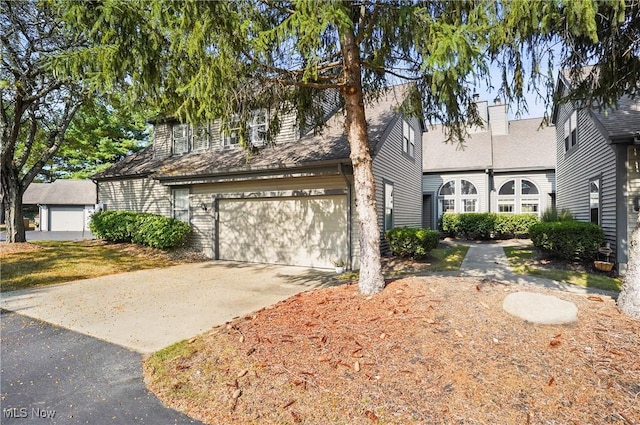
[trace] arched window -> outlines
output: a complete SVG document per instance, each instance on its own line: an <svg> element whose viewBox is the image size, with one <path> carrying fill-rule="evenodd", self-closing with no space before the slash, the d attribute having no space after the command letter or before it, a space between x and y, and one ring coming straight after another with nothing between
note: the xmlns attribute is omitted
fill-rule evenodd
<svg viewBox="0 0 640 425"><path fill-rule="evenodd" d="M540 208L540 193L538 188L532 181L525 179L512 179L502 184L498 192L498 212L503 213L526 213L539 214Z"/></svg>
<svg viewBox="0 0 640 425"><path fill-rule="evenodd" d="M470 181L463 179L454 179L443 184L439 192L440 213L453 212L479 212L479 199L478 192L475 185Z"/></svg>

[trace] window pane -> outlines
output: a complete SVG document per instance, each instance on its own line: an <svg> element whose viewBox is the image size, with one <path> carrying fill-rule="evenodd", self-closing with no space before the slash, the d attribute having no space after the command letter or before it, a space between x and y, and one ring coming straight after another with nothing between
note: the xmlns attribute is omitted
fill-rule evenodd
<svg viewBox="0 0 640 425"><path fill-rule="evenodd" d="M501 213L513 213L514 211L514 205L513 203L505 202L499 202L498 207L498 211Z"/></svg>
<svg viewBox="0 0 640 425"><path fill-rule="evenodd" d="M538 203L532 202L521 203L521 212L524 213L538 213L539 209L539 207Z"/></svg>
<svg viewBox="0 0 640 425"><path fill-rule="evenodd" d="M476 195L477 191L474 185L469 181L465 180L461 180L461 194L464 195Z"/></svg>
<svg viewBox="0 0 640 425"><path fill-rule="evenodd" d="M455 181L450 181L446 183L445 183L441 189L440 191L440 195L455 195Z"/></svg>
<svg viewBox="0 0 640 425"><path fill-rule="evenodd" d="M600 184L599 180L595 180L590 182L590 196L589 200L590 206L590 221L596 224L600 224L599 217L600 192L600 187L599 189Z"/></svg>
<svg viewBox="0 0 640 425"><path fill-rule="evenodd" d="M502 186L499 191L499 195L515 195L515 180L511 180L502 185Z"/></svg>
<svg viewBox="0 0 640 425"><path fill-rule="evenodd" d="M384 223L385 231L391 229L393 225L393 185L385 183L384 187L385 203L385 212Z"/></svg>
<svg viewBox="0 0 640 425"><path fill-rule="evenodd" d="M539 194L538 188L535 184L528 180L523 179L521 182L522 187L521 188L521 194L524 195L528 195Z"/></svg>
<svg viewBox="0 0 640 425"><path fill-rule="evenodd" d="M463 199L463 208L464 212L477 212L477 199Z"/></svg>
<svg viewBox="0 0 640 425"><path fill-rule="evenodd" d="M264 143L265 135L267 131L267 118L265 109L259 111L255 111L252 116L252 120L249 126L250 134L250 140L253 145L260 145Z"/></svg>
<svg viewBox="0 0 640 425"><path fill-rule="evenodd" d="M209 131L208 126L199 126L194 129L193 142L193 150L203 150L209 148Z"/></svg>
<svg viewBox="0 0 640 425"><path fill-rule="evenodd" d="M450 212L455 212L455 200L451 199L446 199L442 200L442 209L443 213Z"/></svg>
<svg viewBox="0 0 640 425"><path fill-rule="evenodd" d="M172 130L173 134L173 153L184 153L188 151L188 126L184 124L180 124L178 125L174 125Z"/></svg>
<svg viewBox="0 0 640 425"><path fill-rule="evenodd" d="M173 217L179 220L187 222L189 221L189 189L173 189Z"/></svg>

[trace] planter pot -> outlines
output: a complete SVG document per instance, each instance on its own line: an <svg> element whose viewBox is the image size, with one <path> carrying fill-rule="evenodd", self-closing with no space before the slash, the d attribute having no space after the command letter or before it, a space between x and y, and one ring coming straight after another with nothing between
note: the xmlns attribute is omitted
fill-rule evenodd
<svg viewBox="0 0 640 425"><path fill-rule="evenodd" d="M613 269L614 263L605 261L594 261L594 267L598 270L606 272L610 272Z"/></svg>
<svg viewBox="0 0 640 425"><path fill-rule="evenodd" d="M340 267L336 266L335 268L335 272L338 274L342 274L344 271L344 267Z"/></svg>

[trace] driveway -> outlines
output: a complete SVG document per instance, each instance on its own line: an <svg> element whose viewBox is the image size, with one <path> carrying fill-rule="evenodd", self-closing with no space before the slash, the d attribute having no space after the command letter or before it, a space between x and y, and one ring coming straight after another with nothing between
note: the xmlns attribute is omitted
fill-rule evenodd
<svg viewBox="0 0 640 425"><path fill-rule="evenodd" d="M174 343L197 335L239 316L245 315L309 289L336 284L333 272L297 267L265 265L218 261L211 261L114 275L1 294L1 305L4 309L44 321L125 347L145 355Z"/></svg>
<svg viewBox="0 0 640 425"><path fill-rule="evenodd" d="M145 387L139 354L125 348L23 316L1 310L1 331L2 337L0 382L2 406L0 421L3 425L52 424L76 425L85 424L131 424L170 425L203 424L165 406Z"/></svg>

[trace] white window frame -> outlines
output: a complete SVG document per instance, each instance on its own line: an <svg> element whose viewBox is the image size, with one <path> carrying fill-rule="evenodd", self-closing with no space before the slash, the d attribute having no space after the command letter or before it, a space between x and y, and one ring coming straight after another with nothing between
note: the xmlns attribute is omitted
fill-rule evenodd
<svg viewBox="0 0 640 425"><path fill-rule="evenodd" d="M602 201L601 180L600 176L589 180L589 216L590 222L597 224L599 227L601 224L601 209ZM597 208L597 221L593 221L593 210ZM594 192L594 188L596 189Z"/></svg>
<svg viewBox="0 0 640 425"><path fill-rule="evenodd" d="M187 222L188 224L190 217L190 192L189 188L176 188L172 190L172 217L181 221Z"/></svg>
<svg viewBox="0 0 640 425"><path fill-rule="evenodd" d="M541 194L538 185L529 178L521 177L523 178L511 178L503 182L498 189L497 204L497 212L504 214L512 214L525 213L534 214L540 216L541 212L540 210ZM529 186L535 188L537 193L533 194L523 194L523 181L529 182ZM513 194L500 194L504 186L513 183ZM531 206L534 211L525 211L526 206ZM501 211L501 209L508 209L511 211Z"/></svg>
<svg viewBox="0 0 640 425"><path fill-rule="evenodd" d="M565 152L570 151L573 147L577 145L577 132L578 134L577 125L577 111L573 111L571 115L566 119L564 126L564 140Z"/></svg>
<svg viewBox="0 0 640 425"><path fill-rule="evenodd" d="M443 183L438 192L439 206L439 213L441 215L447 212L462 213L470 213L479 212L480 208L480 199L477 187L475 183L467 178L458 177L447 181ZM443 190L446 185L451 183L453 184L453 194L443 194ZM473 193L462 194L462 189L463 187L472 188ZM468 209L469 205L473 205L472 209ZM453 209L450 208L451 204L453 205ZM463 182L467 182L466 186Z"/></svg>
<svg viewBox="0 0 640 425"><path fill-rule="evenodd" d="M191 145L193 151L203 151L209 149L211 140L210 134L210 129L208 124L204 124L206 125L195 126L191 132Z"/></svg>
<svg viewBox="0 0 640 425"><path fill-rule="evenodd" d="M403 152L407 154L414 159L415 155L415 132L412 126L406 120L402 120L403 125L402 140L402 148Z"/></svg>
<svg viewBox="0 0 640 425"><path fill-rule="evenodd" d="M229 124L229 129L223 132L222 141L223 147L227 148L230 147L239 145L240 139L241 130L242 130L239 119L238 115L233 115Z"/></svg>
<svg viewBox="0 0 640 425"><path fill-rule="evenodd" d="M393 227L393 207L394 187L393 183L388 181L384 181L384 206L383 227L385 232Z"/></svg>
<svg viewBox="0 0 640 425"><path fill-rule="evenodd" d="M268 129L268 114L266 109L260 109L258 110L252 111L251 118L249 125L249 140L253 146L260 146L264 145L265 141L266 134Z"/></svg>
<svg viewBox="0 0 640 425"><path fill-rule="evenodd" d="M183 154L189 152L190 126L187 124L176 124L172 126L172 150L173 154Z"/></svg>

